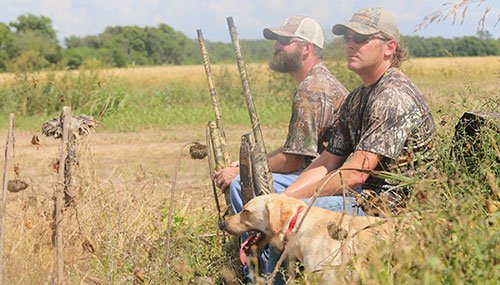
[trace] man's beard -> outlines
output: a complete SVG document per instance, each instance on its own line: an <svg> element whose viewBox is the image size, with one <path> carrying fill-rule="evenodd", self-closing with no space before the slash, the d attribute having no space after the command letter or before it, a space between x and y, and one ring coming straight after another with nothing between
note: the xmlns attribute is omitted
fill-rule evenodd
<svg viewBox="0 0 500 285"><path fill-rule="evenodd" d="M300 50L297 49L293 54L288 54L283 51L277 51L274 57L269 65L272 70L277 72L286 73L295 71L303 66L302 56L301 58Z"/></svg>

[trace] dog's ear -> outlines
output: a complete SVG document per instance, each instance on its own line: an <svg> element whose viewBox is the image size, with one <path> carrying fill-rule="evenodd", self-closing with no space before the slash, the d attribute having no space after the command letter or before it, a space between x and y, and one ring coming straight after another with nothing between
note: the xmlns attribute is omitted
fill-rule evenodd
<svg viewBox="0 0 500 285"><path fill-rule="evenodd" d="M271 232L276 235L281 231L285 224L292 215L292 210L290 206L285 202L279 199L272 199L267 202L267 207L269 215L269 224Z"/></svg>

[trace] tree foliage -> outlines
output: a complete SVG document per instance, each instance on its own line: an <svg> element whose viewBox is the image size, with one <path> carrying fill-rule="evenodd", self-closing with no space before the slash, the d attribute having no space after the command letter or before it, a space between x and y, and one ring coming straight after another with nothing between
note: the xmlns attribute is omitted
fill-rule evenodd
<svg viewBox="0 0 500 285"><path fill-rule="evenodd" d="M401 40L404 45L408 48L411 56L416 57L432 57L455 56L481 56L500 55L500 41L491 39L482 39L478 37L466 36L458 38L448 39L440 37L424 38L417 36L403 36Z"/></svg>
<svg viewBox="0 0 500 285"><path fill-rule="evenodd" d="M36 70L55 65L62 60L62 49L57 38L56 32L52 26L52 20L44 16L37 16L30 14L19 16L16 21L11 22L8 27L2 23L1 34L2 42L6 38L7 49L6 53L10 56L8 61L0 63L0 67L13 71L22 70L20 71Z"/></svg>
<svg viewBox="0 0 500 285"><path fill-rule="evenodd" d="M201 58L197 40L189 38L166 24L162 23L155 27L123 26L114 26L108 27L100 34L80 37L74 35L64 39L65 49L60 44L50 18L28 14L19 16L16 21L6 24L0 22L0 71L23 71L38 70L56 66L76 69L90 62L94 67L97 61L99 66L116 67L123 67L141 65L167 65L200 64ZM409 50L411 56L418 57L465 56L477 56L500 55L500 39L494 39L487 30L480 30L477 35L450 39L438 37L430 38L424 38L416 36L402 36L402 41ZM273 41L263 40L247 40L241 39L241 45L246 62L259 62L268 61L272 54ZM233 63L235 59L232 44L228 43L206 41L211 63ZM327 43L324 53L324 58L328 60L337 60L343 57L343 44L341 40L337 39Z"/></svg>

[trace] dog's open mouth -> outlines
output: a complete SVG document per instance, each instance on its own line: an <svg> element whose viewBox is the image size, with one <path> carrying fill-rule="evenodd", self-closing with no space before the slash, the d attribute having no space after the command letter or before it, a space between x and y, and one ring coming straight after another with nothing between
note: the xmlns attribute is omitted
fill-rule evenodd
<svg viewBox="0 0 500 285"><path fill-rule="evenodd" d="M260 245L258 244L265 240L265 234L259 231L251 231L249 236L243 243L240 249L240 260L244 266L246 263L246 257L252 252L250 252L253 245Z"/></svg>

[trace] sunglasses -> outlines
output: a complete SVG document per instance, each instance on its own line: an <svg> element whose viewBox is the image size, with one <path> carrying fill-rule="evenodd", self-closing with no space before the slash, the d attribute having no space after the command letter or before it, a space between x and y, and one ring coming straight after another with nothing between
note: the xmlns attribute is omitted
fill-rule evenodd
<svg viewBox="0 0 500 285"><path fill-rule="evenodd" d="M364 35L356 33L352 35L344 35L344 40L346 43L350 41L351 40L356 44L358 45L365 44L374 39L378 39L383 41L387 41L389 39L380 36L370 35Z"/></svg>
<svg viewBox="0 0 500 285"><path fill-rule="evenodd" d="M277 43L283 46L286 46L294 42L304 42L306 41L297 38L287 37L280 37L276 39Z"/></svg>

